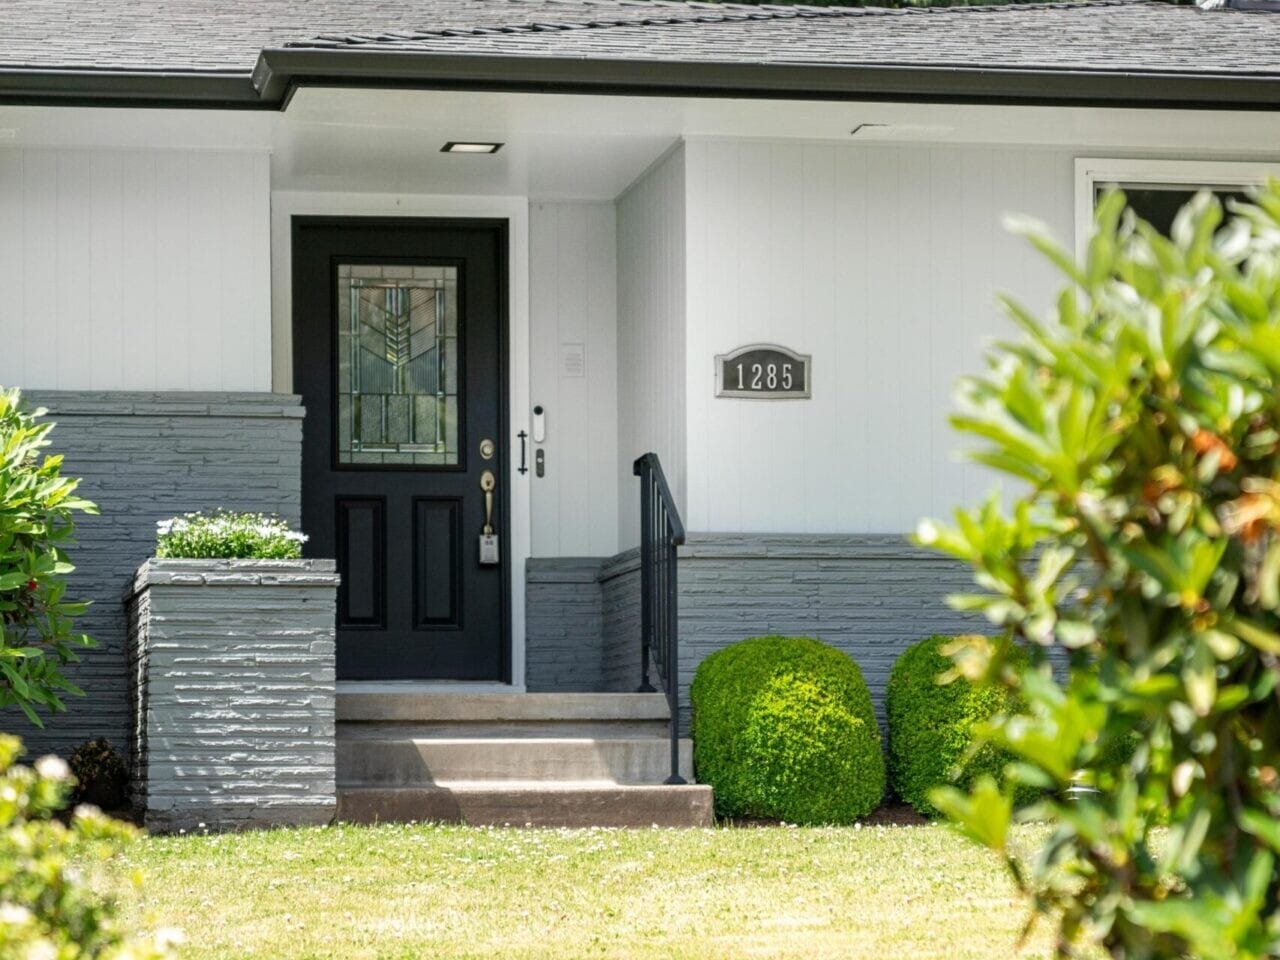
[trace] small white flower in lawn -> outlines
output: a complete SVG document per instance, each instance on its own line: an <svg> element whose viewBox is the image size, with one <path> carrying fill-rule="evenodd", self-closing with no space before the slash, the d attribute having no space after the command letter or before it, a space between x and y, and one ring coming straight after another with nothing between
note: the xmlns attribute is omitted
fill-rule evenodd
<svg viewBox="0 0 1280 960"><path fill-rule="evenodd" d="M181 929L174 927L163 927L156 930L155 937L157 947L162 950L171 950L183 944L186 939L185 935Z"/></svg>
<svg viewBox="0 0 1280 960"><path fill-rule="evenodd" d="M35 764L35 769L39 776L46 779L60 781L68 779L72 774L67 763L59 757L52 755L48 755L38 759Z"/></svg>

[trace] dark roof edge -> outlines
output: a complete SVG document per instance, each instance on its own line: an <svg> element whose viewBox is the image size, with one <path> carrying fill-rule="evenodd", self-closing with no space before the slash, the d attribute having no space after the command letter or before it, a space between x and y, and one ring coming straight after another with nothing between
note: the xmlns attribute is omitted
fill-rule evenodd
<svg viewBox="0 0 1280 960"><path fill-rule="evenodd" d="M63 70L33 70L25 68L0 67L0 104L23 105L41 104L164 108L169 107L223 109L272 109L280 105L264 101L248 76L242 73L217 73L67 69Z"/></svg>
<svg viewBox="0 0 1280 960"><path fill-rule="evenodd" d="M262 51L252 74L82 70L32 70L0 67L0 104L35 104L226 109L285 109L294 91L304 86L485 90L511 92L705 97L1132 107L1169 109L1280 110L1280 75L1047 70L1034 68L998 69L941 66L770 64L471 55L353 49L273 48Z"/></svg>
<svg viewBox="0 0 1280 960"><path fill-rule="evenodd" d="M775 64L566 58L283 48L263 50L252 78L263 99L286 106L293 91L302 86L354 86L633 95L835 100L906 100L945 103L994 103L1043 105L1141 106L1168 109L1280 110L1280 75L1202 74L928 66Z"/></svg>

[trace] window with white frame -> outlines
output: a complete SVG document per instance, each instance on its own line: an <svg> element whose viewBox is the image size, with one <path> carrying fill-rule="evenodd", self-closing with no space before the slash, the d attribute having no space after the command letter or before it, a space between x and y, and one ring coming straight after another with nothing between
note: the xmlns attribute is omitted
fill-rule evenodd
<svg viewBox="0 0 1280 960"><path fill-rule="evenodd" d="M1245 197L1249 188L1262 183L1269 177L1280 177L1280 164L1209 161L1084 158L1076 160L1076 214L1075 223L1077 248L1082 251L1089 237L1096 200L1108 187L1117 186L1124 190L1129 204L1139 216L1167 235L1179 208L1200 190L1210 189L1224 199Z"/></svg>

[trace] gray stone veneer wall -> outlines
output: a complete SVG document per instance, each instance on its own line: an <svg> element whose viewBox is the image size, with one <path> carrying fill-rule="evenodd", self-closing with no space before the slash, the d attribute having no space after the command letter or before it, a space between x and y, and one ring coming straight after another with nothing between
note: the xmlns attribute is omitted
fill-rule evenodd
<svg viewBox="0 0 1280 960"><path fill-rule="evenodd" d="M601 689L610 692L631 692L637 690L640 681L641 589L639 549L634 548L603 561L600 572L604 630L602 640L601 673Z"/></svg>
<svg viewBox="0 0 1280 960"><path fill-rule="evenodd" d="M639 573L638 550L631 550L610 558L533 558L526 563L526 688L532 692L604 692L635 691L639 682Z"/></svg>
<svg viewBox="0 0 1280 960"><path fill-rule="evenodd" d="M691 534L679 557L681 672L685 724L688 720L688 686L700 661L712 652L745 637L773 634L813 636L845 651L858 662L869 685L878 715L883 719L883 696L890 668L910 643L933 634L981 630L982 622L959 615L946 606L944 596L971 588L970 572L957 562L911 545L904 537L879 535ZM550 643L544 629L528 638L531 689L634 690L639 678L639 551L632 550L596 563L601 633L590 633L596 619L587 576L592 561L573 560L579 575L572 585L542 581L529 595L529 623L556 621L579 609L593 612L564 626ZM555 672L542 662L571 660L576 641L582 669L573 675L574 687L555 687ZM584 687L592 664L600 664L594 687ZM532 561L532 568L555 561ZM552 615L543 617L543 604Z"/></svg>
<svg viewBox="0 0 1280 960"><path fill-rule="evenodd" d="M688 723L688 685L700 660L716 650L743 638L768 634L814 637L846 651L860 666L882 724L884 691L893 662L909 644L930 635L981 631L983 622L955 613L944 603L946 595L973 589L969 570L960 563L912 545L903 537L883 535L734 535L692 534L681 552L679 612L684 719Z"/></svg>
<svg viewBox="0 0 1280 960"><path fill-rule="evenodd" d="M168 830L205 826L212 829L329 822L335 813L335 607L338 578L333 560L150 560L139 569L129 596L129 700L133 707L132 792L147 827Z"/></svg>
<svg viewBox="0 0 1280 960"><path fill-rule="evenodd" d="M295 523L299 519L302 408L297 396L255 393L27 392L31 406L46 406L57 425L51 436L52 452L65 454L65 474L83 477L81 493L99 504L102 516L79 518L78 544L69 551L76 568L68 596L94 601L80 625L99 642L69 673L86 690L85 698L69 698L67 712L48 718L46 731L34 730L19 713L0 713L0 728L22 734L31 753L53 750L65 754L86 739L105 735L122 751L127 743L128 713L124 652L126 628L122 594L140 564L154 551L156 521L182 512L218 507L276 513Z"/></svg>
<svg viewBox="0 0 1280 960"><path fill-rule="evenodd" d="M533 692L591 692L599 690L601 670L602 606L599 578L601 562L598 558L541 558L528 560L526 567L526 688Z"/></svg>

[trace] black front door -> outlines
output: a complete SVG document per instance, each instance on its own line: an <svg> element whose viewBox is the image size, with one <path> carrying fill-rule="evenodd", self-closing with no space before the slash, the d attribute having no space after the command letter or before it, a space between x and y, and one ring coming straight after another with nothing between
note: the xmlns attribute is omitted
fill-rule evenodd
<svg viewBox="0 0 1280 960"><path fill-rule="evenodd" d="M505 223L486 221L297 218L293 222L293 355L295 388L305 403L302 492L308 556L336 557L342 580L337 610L337 672L339 679L509 680L505 412ZM496 540L496 555L480 546L488 523Z"/></svg>

